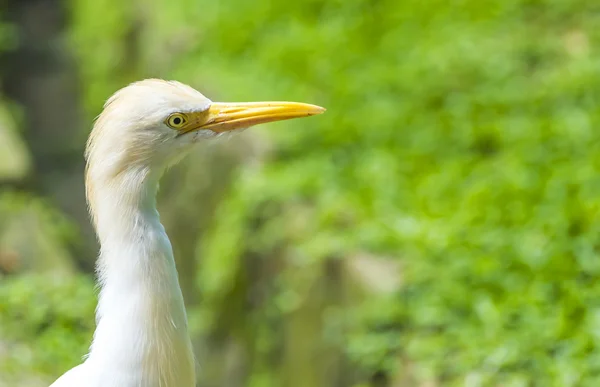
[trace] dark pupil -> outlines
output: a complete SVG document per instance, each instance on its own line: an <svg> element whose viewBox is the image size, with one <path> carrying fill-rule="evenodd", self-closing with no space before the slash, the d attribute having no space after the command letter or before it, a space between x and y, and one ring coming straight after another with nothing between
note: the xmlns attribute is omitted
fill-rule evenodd
<svg viewBox="0 0 600 387"><path fill-rule="evenodd" d="M180 117L175 117L173 120L173 122L175 125L179 125L182 121Z"/></svg>

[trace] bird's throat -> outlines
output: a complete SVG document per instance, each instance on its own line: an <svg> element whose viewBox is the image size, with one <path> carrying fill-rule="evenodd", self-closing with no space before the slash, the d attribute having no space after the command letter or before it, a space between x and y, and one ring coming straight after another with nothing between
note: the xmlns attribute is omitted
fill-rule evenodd
<svg viewBox="0 0 600 387"><path fill-rule="evenodd" d="M156 181L145 179L139 187L139 199L118 197L118 192L100 192L94 197L105 201L96 203L96 224L101 244L101 251L98 263L98 274L101 287L97 312L97 326L87 363L93 364L93 368L107 373L97 378L114 381L118 377L118 383L107 382L106 386L135 387L142 386L191 387L195 384L194 361L187 326L186 315L171 246L154 205L154 197L157 186Z"/></svg>

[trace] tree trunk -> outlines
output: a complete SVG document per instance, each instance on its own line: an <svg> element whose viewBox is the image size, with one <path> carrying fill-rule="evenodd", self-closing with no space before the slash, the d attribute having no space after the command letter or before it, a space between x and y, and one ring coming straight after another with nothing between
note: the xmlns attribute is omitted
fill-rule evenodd
<svg viewBox="0 0 600 387"><path fill-rule="evenodd" d="M92 227L89 222L84 194L83 175L84 171L83 148L88 130L83 122L76 67L67 46L64 32L68 22L65 4L58 0L4 0L0 15L16 29L17 43L15 47L3 53L0 60L3 90L7 97L21 105L23 109L24 136L33 158L33 169L26 183L27 188L44 196L71 218L78 228L82 242L69 247L78 265L87 270L92 270L97 248L97 244Z"/></svg>

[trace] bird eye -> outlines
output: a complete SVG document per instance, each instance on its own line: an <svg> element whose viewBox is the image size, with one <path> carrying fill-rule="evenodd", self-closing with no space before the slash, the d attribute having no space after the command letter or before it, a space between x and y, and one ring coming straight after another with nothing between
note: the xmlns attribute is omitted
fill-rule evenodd
<svg viewBox="0 0 600 387"><path fill-rule="evenodd" d="M174 129L179 129L183 127L187 122L187 120L184 114L180 113L174 113L169 116L165 122L168 126Z"/></svg>

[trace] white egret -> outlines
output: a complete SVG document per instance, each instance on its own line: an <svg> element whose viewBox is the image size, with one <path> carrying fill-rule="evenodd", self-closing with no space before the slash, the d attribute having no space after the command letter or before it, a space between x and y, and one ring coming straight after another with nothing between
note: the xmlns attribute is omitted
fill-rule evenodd
<svg viewBox="0 0 600 387"><path fill-rule="evenodd" d="M116 92L106 103L92 130L86 148L86 191L91 215L101 246L97 267L100 290L96 316L97 325L88 356L83 363L64 374L50 387L195 387L195 362L187 329L187 319L170 242L160 221L155 202L159 179L166 166L176 161L197 142L239 129L262 123L321 114L326 109L313 105L289 102L213 103L196 90L179 82L150 79L132 84Z"/></svg>

